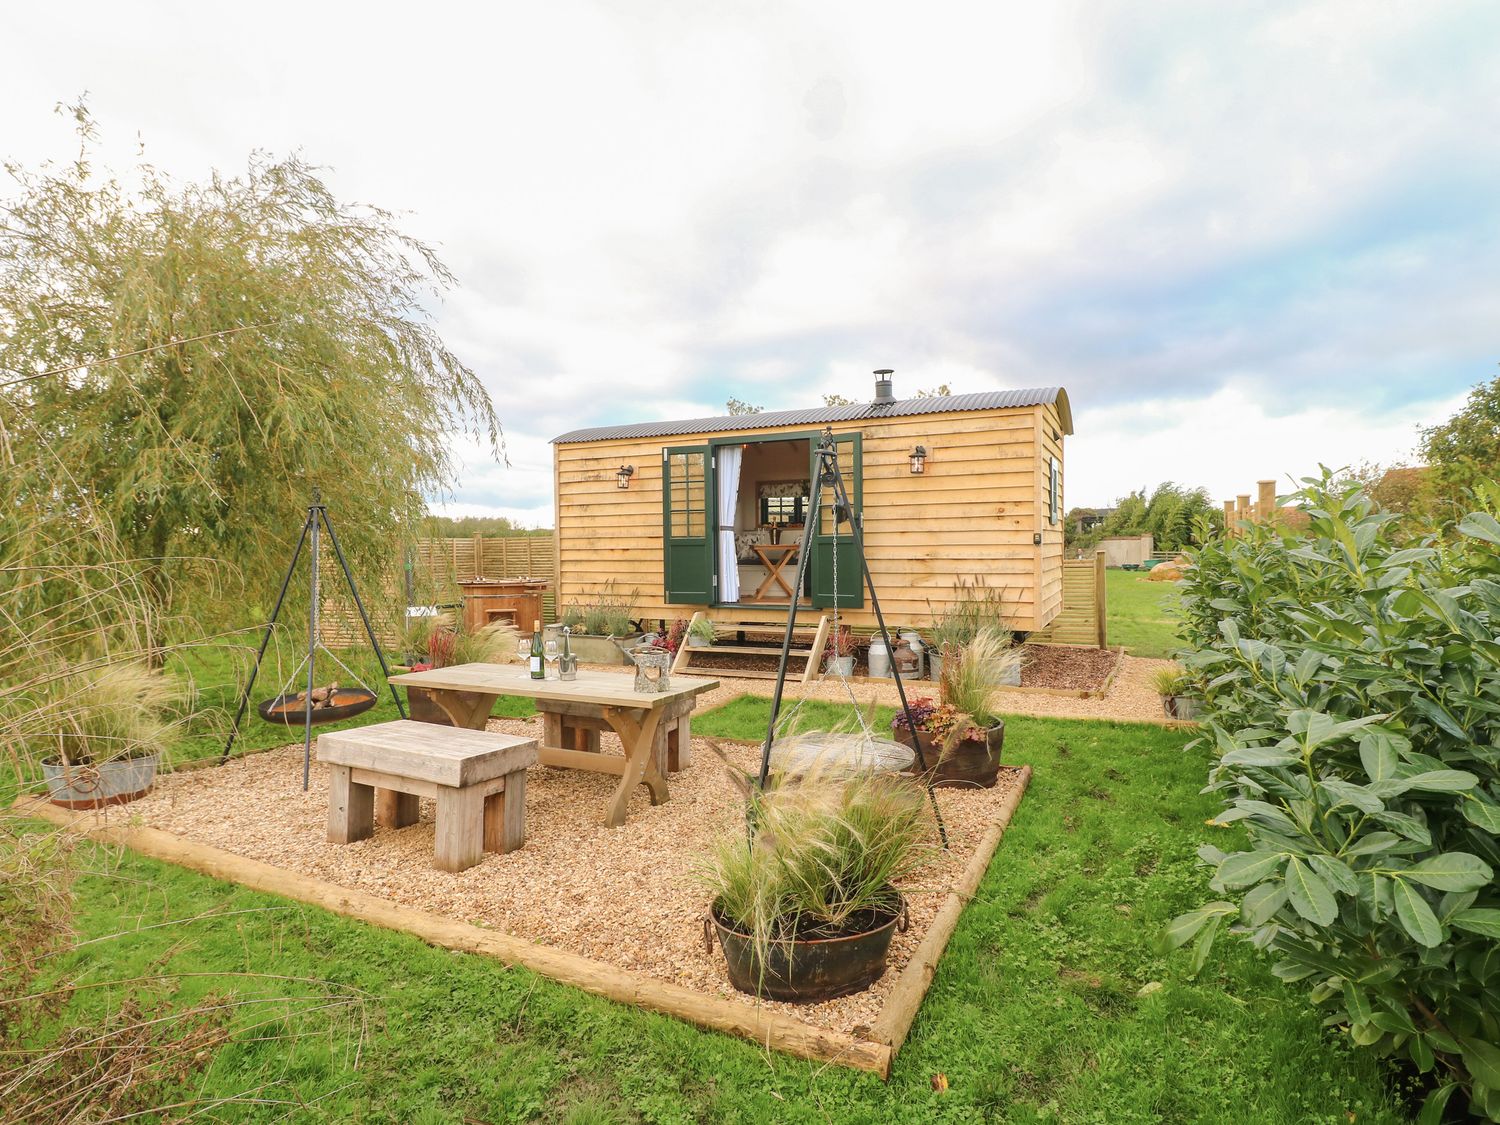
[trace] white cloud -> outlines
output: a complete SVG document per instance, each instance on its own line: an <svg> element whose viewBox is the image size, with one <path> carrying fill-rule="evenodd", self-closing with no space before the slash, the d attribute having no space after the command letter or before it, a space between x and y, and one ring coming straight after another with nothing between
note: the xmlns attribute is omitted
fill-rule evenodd
<svg viewBox="0 0 1500 1125"><path fill-rule="evenodd" d="M1293 409L1296 385L1285 385L1269 397L1265 387L1237 383L1198 399L1147 399L1113 407L1077 410L1074 417L1077 435L1067 440L1067 506L1107 506L1131 491L1169 480L1207 488L1217 502L1255 491L1256 481L1274 478L1283 492L1292 491L1294 481L1318 473L1320 463L1334 469L1370 462L1412 461L1419 429L1450 417L1462 404L1466 395L1429 400L1395 412L1375 412L1355 401L1336 406Z"/></svg>
<svg viewBox="0 0 1500 1125"><path fill-rule="evenodd" d="M248 14L211 5L92 3L55 10L33 5L7 13L15 49L0 76L3 154L30 164L72 153L65 125L47 111L86 90L116 159L129 159L139 130L151 160L185 178L240 165L250 149L306 150L340 196L410 212L403 225L438 246L464 285L435 311L440 330L489 385L507 429L510 470L465 443L456 504L550 519L550 437L579 426L716 412L730 395L773 409L868 393L871 367L895 366L899 388L1067 385L1080 431L1069 446L1071 499L1096 502L1168 476L1240 491L1262 474L1309 470L1315 462L1387 457L1411 444L1413 421L1487 374L1500 293L1494 281L1500 160L1489 140L1500 126L1500 10L1478 0L1230 6L1185 1L1026 4L855 2L808 5L563 0L542 6L371 3L358 9L271 0Z"/></svg>

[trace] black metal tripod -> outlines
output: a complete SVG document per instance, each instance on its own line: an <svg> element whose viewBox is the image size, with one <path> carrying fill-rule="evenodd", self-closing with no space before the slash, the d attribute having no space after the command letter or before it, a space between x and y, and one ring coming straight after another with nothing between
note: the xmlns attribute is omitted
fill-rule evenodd
<svg viewBox="0 0 1500 1125"><path fill-rule="evenodd" d="M835 533L839 522L848 519L853 544L859 559L863 583L868 591L881 636L889 651L893 651L864 549L859 514L852 505L839 470L836 444L830 427L824 431L817 448L818 466L812 482L808 508L808 527L816 533L816 521L821 519L822 490L826 486L832 489L834 500L833 516ZM768 780L772 745L779 716L799 601L811 555L804 542L804 548L799 554L796 579L789 605L767 733L763 745L758 787L763 790ZM907 699L899 667L892 661L891 668L919 766L925 775L927 766L917 733L917 726ZM946 828L928 777L927 790L943 846L948 847ZM839 591L834 589L835 612L838 607Z"/></svg>
<svg viewBox="0 0 1500 1125"><path fill-rule="evenodd" d="M389 669L321 497L319 489L314 488L297 546L281 585L271 617L266 624L251 673L240 699L239 706L221 757L221 764L228 760L242 721L266 651L304 547L310 541L310 593L307 684L305 695L303 785L304 792L309 786L311 733L316 650L319 646L320 576L320 527L325 527L340 568L401 718L406 719L406 712L394 685L389 684Z"/></svg>

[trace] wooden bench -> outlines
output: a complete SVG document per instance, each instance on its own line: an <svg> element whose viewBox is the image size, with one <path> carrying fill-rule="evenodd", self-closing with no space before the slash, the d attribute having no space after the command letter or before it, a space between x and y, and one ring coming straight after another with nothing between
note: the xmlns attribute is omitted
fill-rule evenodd
<svg viewBox="0 0 1500 1125"><path fill-rule="evenodd" d="M417 822L419 797L436 799L435 865L441 870L459 872L479 862L484 851L508 853L524 843L526 771L538 759L537 740L402 719L319 735L316 756L329 766L328 841L346 844L372 836L377 810L382 825L397 829Z"/></svg>

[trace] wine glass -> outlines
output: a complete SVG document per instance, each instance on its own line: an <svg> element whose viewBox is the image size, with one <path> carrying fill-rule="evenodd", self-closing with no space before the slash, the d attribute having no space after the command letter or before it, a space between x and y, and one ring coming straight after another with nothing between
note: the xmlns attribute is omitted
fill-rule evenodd
<svg viewBox="0 0 1500 1125"><path fill-rule="evenodd" d="M517 653L518 661L523 664L528 662L530 655L530 646L531 642L529 636L523 634L518 636L517 647Z"/></svg>
<svg viewBox="0 0 1500 1125"><path fill-rule="evenodd" d="M556 667L560 651L559 643L555 636L547 636L544 641L545 660Z"/></svg>

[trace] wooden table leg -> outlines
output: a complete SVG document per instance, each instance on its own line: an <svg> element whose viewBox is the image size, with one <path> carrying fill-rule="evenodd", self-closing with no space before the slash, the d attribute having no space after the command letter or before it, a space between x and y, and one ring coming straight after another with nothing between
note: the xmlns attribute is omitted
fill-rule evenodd
<svg viewBox="0 0 1500 1125"><path fill-rule="evenodd" d="M435 866L444 871L455 872L461 871L479 862L483 855L485 798L480 787L459 788L444 786L438 789L436 816Z"/></svg>
<svg viewBox="0 0 1500 1125"><path fill-rule="evenodd" d="M669 732L668 751L668 772L677 772L688 767L691 763L691 712L677 716L673 729Z"/></svg>
<svg viewBox="0 0 1500 1125"><path fill-rule="evenodd" d="M328 840L333 843L345 844L370 837L373 833L374 792L371 786L352 782L351 767L343 765L329 765L329 799L327 833Z"/></svg>
<svg viewBox="0 0 1500 1125"><path fill-rule="evenodd" d="M429 689L432 697L457 728L484 730L495 701L499 695L461 692L439 689Z"/></svg>
<svg viewBox="0 0 1500 1125"><path fill-rule="evenodd" d="M639 713L605 706L603 710L604 717L620 737L626 752L627 764L620 783L608 806L604 824L617 828L625 823L629 799L636 785L643 783L649 787L652 805L664 803L669 797L667 782L658 769L655 757L655 735L662 718L662 710L658 708L646 712L638 722L635 715Z"/></svg>
<svg viewBox="0 0 1500 1125"><path fill-rule="evenodd" d="M374 795L375 820L380 825L391 828L401 828L417 823L419 816L419 796L388 789L376 788Z"/></svg>

